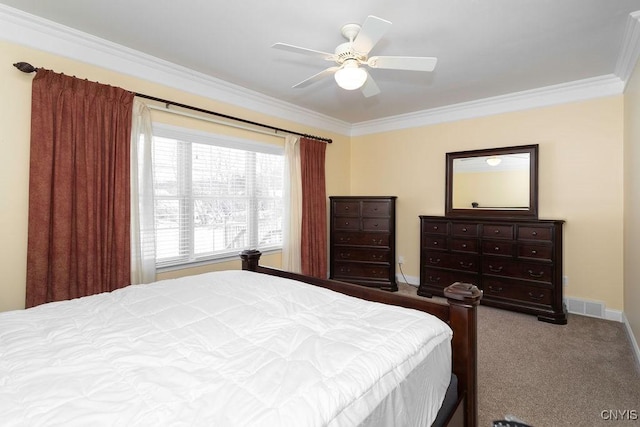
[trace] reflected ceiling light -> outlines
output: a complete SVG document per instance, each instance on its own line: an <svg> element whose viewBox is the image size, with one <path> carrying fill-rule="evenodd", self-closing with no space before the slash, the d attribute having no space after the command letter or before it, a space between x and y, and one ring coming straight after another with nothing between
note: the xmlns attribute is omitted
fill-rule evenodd
<svg viewBox="0 0 640 427"><path fill-rule="evenodd" d="M496 166L500 164L502 160L501 158L495 156L487 158L486 162L491 166Z"/></svg>
<svg viewBox="0 0 640 427"><path fill-rule="evenodd" d="M338 85L345 90L354 90L363 86L367 78L367 73L364 69L359 67L356 59L347 59L344 63L342 68L335 72L334 77Z"/></svg>

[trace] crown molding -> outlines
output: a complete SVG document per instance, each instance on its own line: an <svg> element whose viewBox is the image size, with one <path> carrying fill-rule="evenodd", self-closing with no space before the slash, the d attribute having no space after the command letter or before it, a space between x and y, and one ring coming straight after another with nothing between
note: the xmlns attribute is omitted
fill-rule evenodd
<svg viewBox="0 0 640 427"><path fill-rule="evenodd" d="M640 11L631 13L628 19L621 51L613 74L442 107L352 124L303 108L186 68L39 17L0 4L0 39L51 53L180 90L282 119L347 136L358 136L430 125L497 114L621 94L640 54Z"/></svg>
<svg viewBox="0 0 640 427"><path fill-rule="evenodd" d="M637 11L630 14L628 17L621 47L614 74L617 76L626 84L630 77L634 69L640 54L640 11Z"/></svg>
<svg viewBox="0 0 640 427"><path fill-rule="evenodd" d="M624 87L624 82L616 75L608 75L530 90L524 91L431 109L365 122L357 123L352 126L351 136L357 136L424 126L517 111L572 102L613 95L622 94Z"/></svg>
<svg viewBox="0 0 640 427"><path fill-rule="evenodd" d="M0 4L0 39L107 69L222 102L301 124L349 136L351 124L250 90L184 67L62 25ZM32 64L36 66L46 66L46 64Z"/></svg>

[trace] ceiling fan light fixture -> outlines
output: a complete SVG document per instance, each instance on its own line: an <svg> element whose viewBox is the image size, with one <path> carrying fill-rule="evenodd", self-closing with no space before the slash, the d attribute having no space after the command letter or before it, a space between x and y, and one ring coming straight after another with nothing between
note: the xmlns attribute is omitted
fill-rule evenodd
<svg viewBox="0 0 640 427"><path fill-rule="evenodd" d="M500 164L502 160L502 159L496 156L492 156L492 157L487 158L486 162L491 166L496 166Z"/></svg>
<svg viewBox="0 0 640 427"><path fill-rule="evenodd" d="M335 72L334 77L338 85L345 90L354 90L362 87L367 79L368 74L364 69L359 67L357 61L354 59L345 60L343 67Z"/></svg>

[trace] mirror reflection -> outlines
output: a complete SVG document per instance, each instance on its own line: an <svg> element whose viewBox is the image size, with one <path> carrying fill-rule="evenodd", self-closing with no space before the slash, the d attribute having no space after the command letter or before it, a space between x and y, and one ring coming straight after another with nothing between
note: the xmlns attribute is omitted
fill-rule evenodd
<svg viewBox="0 0 640 427"><path fill-rule="evenodd" d="M453 160L453 189L452 208L457 209L493 209L526 210L530 208L530 152L486 156L481 156L457 158Z"/></svg>
<svg viewBox="0 0 640 427"><path fill-rule="evenodd" d="M446 174L445 215L460 217L501 217L537 218L538 190L538 144L463 151L446 153Z"/></svg>

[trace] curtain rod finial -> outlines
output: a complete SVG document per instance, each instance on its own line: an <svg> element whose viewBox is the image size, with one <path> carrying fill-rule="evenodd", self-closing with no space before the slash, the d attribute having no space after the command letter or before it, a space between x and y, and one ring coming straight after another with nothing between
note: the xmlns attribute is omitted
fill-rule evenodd
<svg viewBox="0 0 640 427"><path fill-rule="evenodd" d="M14 63L13 66L17 68L19 70L26 73L31 73L38 70L37 69L37 68L28 63L24 62L17 62L19 63Z"/></svg>

